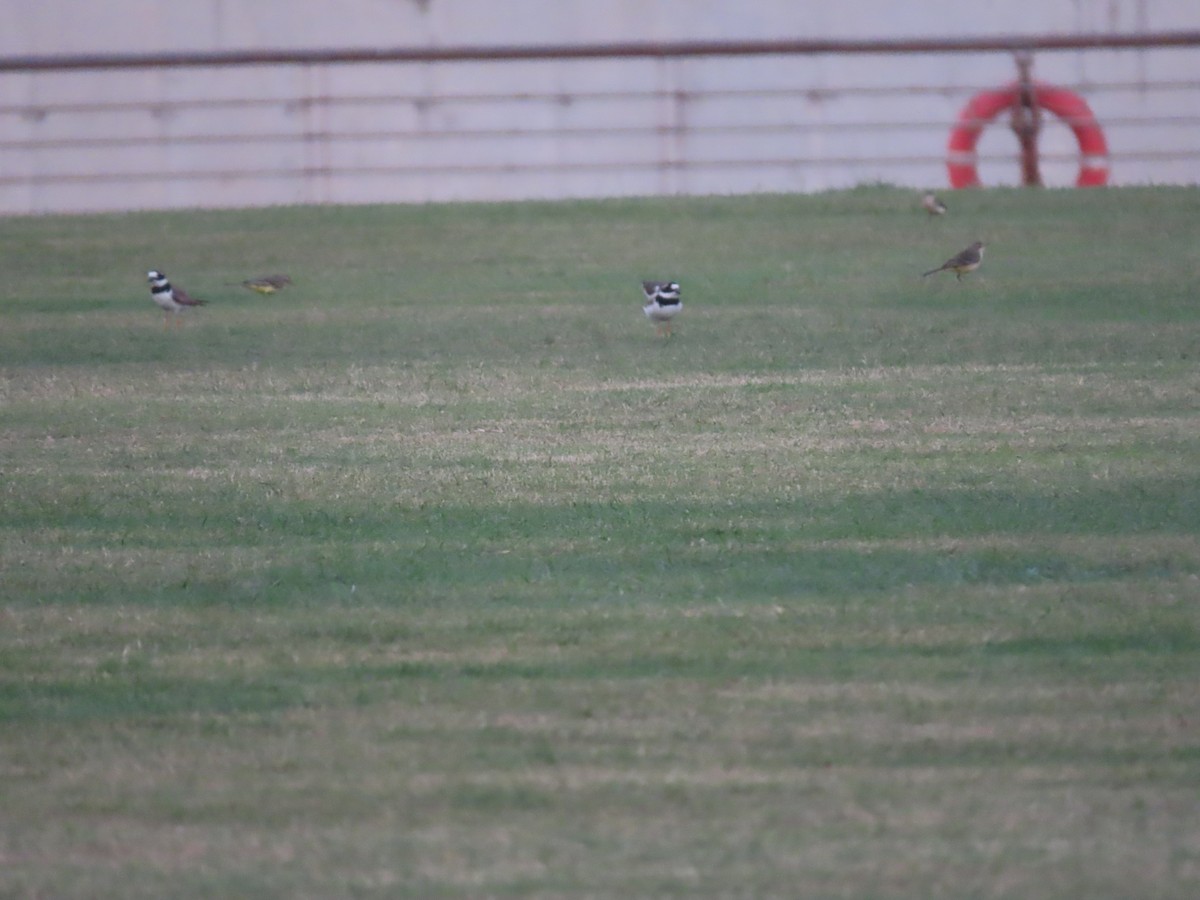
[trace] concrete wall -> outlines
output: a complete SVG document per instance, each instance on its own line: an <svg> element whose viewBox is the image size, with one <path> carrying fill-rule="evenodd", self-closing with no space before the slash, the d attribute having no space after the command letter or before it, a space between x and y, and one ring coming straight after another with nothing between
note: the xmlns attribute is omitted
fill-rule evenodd
<svg viewBox="0 0 1200 900"><path fill-rule="evenodd" d="M944 148L950 122L973 90L1002 85L1015 75L1010 57L997 54L781 57L313 66L0 75L0 213L127 208L817 190L879 180L915 186L944 185ZM1009 2L854 0L832 3L785 0L251 0L0 1L1 55L155 51L594 43L642 40L923 37L1200 29L1200 4L1192 0L1013 0ZM1190 112L1200 106L1200 49L1042 53L1035 60L1036 77L1072 86L1087 98L1107 132L1113 156L1113 183L1200 182L1200 140ZM984 183L1016 183L1015 140L1002 124L987 130L980 147ZM1051 119L1042 140L1048 184L1071 184L1077 168L1074 138Z"/></svg>

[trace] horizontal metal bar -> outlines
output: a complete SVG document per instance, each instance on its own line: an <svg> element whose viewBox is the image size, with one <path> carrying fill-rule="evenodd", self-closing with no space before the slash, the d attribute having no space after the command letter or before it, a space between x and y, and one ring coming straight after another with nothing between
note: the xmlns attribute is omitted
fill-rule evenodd
<svg viewBox="0 0 1200 900"><path fill-rule="evenodd" d="M525 46L490 46L201 51L136 54L71 54L44 56L33 55L0 57L0 72L253 66L264 65L314 65L395 62L456 62L551 61L561 59L640 58L687 58L731 56L859 54L923 54L981 52L1050 51L1097 49L1136 49L1200 46L1200 31L1030 35L1012 35L984 38L875 40L819 40L643 42Z"/></svg>
<svg viewBox="0 0 1200 900"><path fill-rule="evenodd" d="M149 100L106 103L46 103L0 104L0 115L41 116L56 114L98 115L119 112L145 112L292 107L296 109L392 106L400 104L426 105L431 108L457 104L512 102L521 103L654 102L683 97L689 102L737 99L837 99L849 97L934 95L939 96L963 96L994 89L995 85L937 86L933 85L863 86L842 87L717 89L698 91L584 91L518 92L506 94L397 94L256 98L227 98L184 100ZM1061 85L1086 94L1119 91L1200 91L1200 80L1175 80L1157 82L1135 81L1078 83Z"/></svg>
<svg viewBox="0 0 1200 900"><path fill-rule="evenodd" d="M129 183L150 182L304 178L329 176L376 177L447 175L476 175L567 174L574 172L688 170L755 168L793 168L843 166L904 166L945 165L945 156L790 158L690 160L622 160L613 162L460 166L385 166L350 168L308 167L286 169L231 170L119 173L71 173L48 175L0 177L0 186L28 186L44 184ZM1149 151L1132 153L1110 154L1109 161L1170 161L1200 159L1200 151ZM1013 157L1004 153L977 156L977 163L1013 163ZM1075 163L1080 158L1073 154L1046 154L1041 157L1042 162Z"/></svg>
<svg viewBox="0 0 1200 900"><path fill-rule="evenodd" d="M778 135L818 133L825 135L854 131L899 131L940 132L952 124L944 120L932 121L792 122L765 124L698 126L694 125L552 128L520 129L516 128L421 131L321 131L300 130L292 132L204 134L136 137L104 137L52 140L0 140L0 150L57 150L188 146L286 144L310 143L349 144L377 142L529 139L590 138L607 136L700 138L723 135ZM1106 129L1128 127L1200 127L1200 116L1160 117L1146 118L1111 118L1104 121ZM1043 124L1086 124L1090 119L1046 117ZM960 124L989 125L991 120L968 120Z"/></svg>

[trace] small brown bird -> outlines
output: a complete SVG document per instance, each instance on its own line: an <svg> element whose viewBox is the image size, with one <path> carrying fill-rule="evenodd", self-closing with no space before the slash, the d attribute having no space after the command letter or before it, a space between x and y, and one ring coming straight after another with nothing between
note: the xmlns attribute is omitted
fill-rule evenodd
<svg viewBox="0 0 1200 900"><path fill-rule="evenodd" d="M172 318L185 308L205 305L206 301L192 297L179 287L173 287L164 273L158 270L150 270L147 275L150 283L152 299L164 312L164 328L167 328Z"/></svg>
<svg viewBox="0 0 1200 900"><path fill-rule="evenodd" d="M292 284L291 278L285 274L279 274L244 280L240 285L259 294L268 295L275 293Z"/></svg>
<svg viewBox="0 0 1200 900"><path fill-rule="evenodd" d="M922 200L922 206L931 217L934 216L944 215L947 211L946 205L932 192L926 192Z"/></svg>
<svg viewBox="0 0 1200 900"><path fill-rule="evenodd" d="M923 277L945 270L953 270L956 274L956 279L961 280L964 274L970 273L979 267L982 261L984 249L984 244L980 241L976 241L967 248L938 267L923 273Z"/></svg>

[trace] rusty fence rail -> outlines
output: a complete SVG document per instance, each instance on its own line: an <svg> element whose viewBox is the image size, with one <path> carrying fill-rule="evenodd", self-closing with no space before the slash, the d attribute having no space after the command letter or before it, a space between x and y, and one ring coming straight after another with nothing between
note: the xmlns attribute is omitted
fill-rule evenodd
<svg viewBox="0 0 1200 900"><path fill-rule="evenodd" d="M0 212L277 203L403 201L822 189L873 180L930 185L944 183L945 139L956 110L974 93L1010 79L1012 52L1091 54L1159 53L1179 64L1146 66L1144 58L1112 67L1115 77L1054 80L1087 96L1108 134L1113 171L1150 173L1130 180L1200 181L1200 76L1193 77L1200 32L1134 35L1084 35L932 41L792 41L579 46L285 51L0 58ZM952 84L931 80L919 61L942 54L991 59L983 74ZM1077 159L1067 122L1050 122L1040 155L1047 168L1071 169ZM1017 170L1012 134L981 143L979 167ZM824 71L821 62L850 55L871 57L852 80Z"/></svg>

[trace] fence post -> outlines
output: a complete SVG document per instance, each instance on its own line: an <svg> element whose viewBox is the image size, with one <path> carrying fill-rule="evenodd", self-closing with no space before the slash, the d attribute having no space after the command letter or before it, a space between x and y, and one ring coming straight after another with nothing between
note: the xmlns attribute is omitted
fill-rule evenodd
<svg viewBox="0 0 1200 900"><path fill-rule="evenodd" d="M1011 127L1017 137L1020 147L1022 182L1025 186L1043 186L1040 174L1037 141L1041 125L1041 114L1035 95L1036 89L1031 78L1032 52L1027 49L1015 53L1014 58L1018 71L1017 87L1011 109Z"/></svg>

